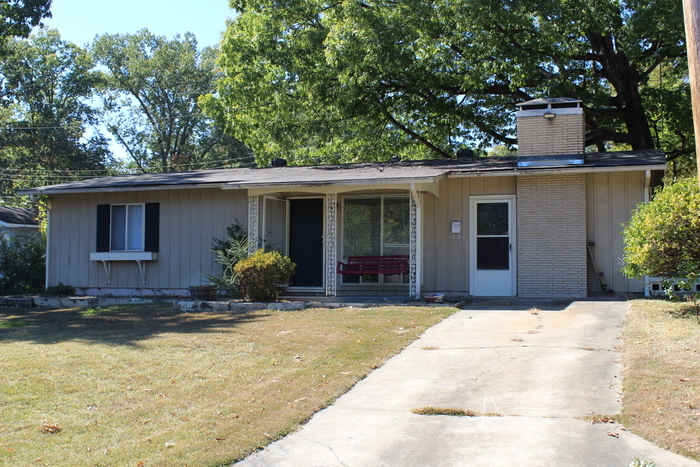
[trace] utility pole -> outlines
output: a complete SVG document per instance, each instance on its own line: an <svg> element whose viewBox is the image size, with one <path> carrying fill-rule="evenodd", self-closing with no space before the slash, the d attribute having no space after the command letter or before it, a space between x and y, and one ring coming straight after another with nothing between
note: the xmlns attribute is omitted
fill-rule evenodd
<svg viewBox="0 0 700 467"><path fill-rule="evenodd" d="M700 185L700 61L698 56L700 44L700 0L683 0L684 16L689 73L691 92L694 128L696 147L696 155L698 170L698 182Z"/></svg>

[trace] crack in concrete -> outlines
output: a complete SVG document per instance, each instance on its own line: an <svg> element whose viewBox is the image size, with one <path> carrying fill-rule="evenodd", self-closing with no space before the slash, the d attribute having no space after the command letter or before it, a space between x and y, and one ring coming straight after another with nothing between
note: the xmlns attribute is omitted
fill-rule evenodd
<svg viewBox="0 0 700 467"><path fill-rule="evenodd" d="M340 458L333 448L325 444L318 441L307 438L299 434L298 435L299 437L304 440L315 444L323 447L330 451L340 465L344 467L350 467L349 464L344 463ZM320 466L318 467L322 467L324 466Z"/></svg>

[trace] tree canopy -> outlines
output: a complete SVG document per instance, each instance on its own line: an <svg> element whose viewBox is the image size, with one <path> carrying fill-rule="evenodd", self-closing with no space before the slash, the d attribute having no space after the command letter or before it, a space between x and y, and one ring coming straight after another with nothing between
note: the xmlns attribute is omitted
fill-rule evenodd
<svg viewBox="0 0 700 467"><path fill-rule="evenodd" d="M170 40L153 34L145 29L135 34L104 35L97 38L90 49L97 63L107 68L103 97L107 127L142 171L170 171L178 167L187 169L205 167L208 161L216 161L220 166L222 160L251 160L250 151L234 138L223 134L210 118L204 115L198 103L200 96L212 92L217 73L215 66L217 50L213 48L198 50L195 36L189 33Z"/></svg>
<svg viewBox="0 0 700 467"><path fill-rule="evenodd" d="M0 3L0 38L21 37L25 38L28 37L32 29L41 24L42 19L51 17L50 8L52 0L2 0Z"/></svg>
<svg viewBox="0 0 700 467"><path fill-rule="evenodd" d="M663 146L673 154L691 153L692 144L686 144L693 127L681 117L691 106L684 78L687 71L681 3L675 0L478 0L334 1L316 0L232 0L239 14L228 26L219 63L223 74L215 94L206 99L207 110L231 132L253 148L261 164L281 155L294 163L386 160L391 154L409 158L450 157L459 146L487 147L496 144L514 145L514 104L546 95L579 98L585 103L586 143L600 150L616 145L639 149Z"/></svg>
<svg viewBox="0 0 700 467"><path fill-rule="evenodd" d="M49 181L44 172L60 169L83 170L103 170L109 157L108 143L94 128L98 120L98 113L90 102L102 76L93 70L93 63L84 50L61 39L60 34L52 29L32 36L28 39L12 39L7 45L10 54L0 62L0 93L2 106L0 112L0 164L4 176L0 182L0 189L7 194L18 188L42 185L65 180L60 178Z"/></svg>

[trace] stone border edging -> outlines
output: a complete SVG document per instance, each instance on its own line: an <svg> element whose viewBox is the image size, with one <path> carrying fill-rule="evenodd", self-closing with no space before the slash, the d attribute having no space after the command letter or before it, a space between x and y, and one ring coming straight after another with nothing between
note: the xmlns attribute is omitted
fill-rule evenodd
<svg viewBox="0 0 700 467"><path fill-rule="evenodd" d="M181 311L185 312L194 311L216 311L223 312L242 313L254 311L260 311L269 309L283 311L295 311L314 308L329 308L333 309L350 307L357 308L371 308L383 306L399 306L406 305L406 303L369 302L268 302L211 301L176 300L172 303L174 311ZM448 304L432 304L426 304L429 306L455 306ZM424 303L415 303L414 306L427 306Z"/></svg>
<svg viewBox="0 0 700 467"><path fill-rule="evenodd" d="M391 302L327 302L323 301L297 302L254 302L232 301L206 301L150 298L142 297L101 297L89 296L67 297L26 296L24 297L0 297L0 308L66 308L73 307L86 308L102 306L132 305L173 302L173 311L189 312L194 311L210 311L242 313L269 309L283 311L295 311L313 308L328 308L333 309L349 307L360 308L370 308L382 306L403 306L407 305L420 306L457 306L453 304Z"/></svg>

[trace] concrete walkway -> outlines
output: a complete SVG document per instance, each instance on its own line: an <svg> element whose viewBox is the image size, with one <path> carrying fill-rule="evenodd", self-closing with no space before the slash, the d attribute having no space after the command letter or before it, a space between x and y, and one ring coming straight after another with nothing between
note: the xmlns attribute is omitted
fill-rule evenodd
<svg viewBox="0 0 700 467"><path fill-rule="evenodd" d="M592 424L580 418L590 414L615 414L620 411L621 371L618 336L627 310L627 302L581 301L562 307L539 307L539 312L524 306L472 305L436 325L401 353L373 372L330 407L318 413L301 429L238 464L242 467L273 466L305 467L338 466L348 467L409 466L628 466L636 458L655 462L657 467L700 466L695 462L661 449L624 430L619 424ZM465 417L416 415L412 410L427 406L472 410L489 416Z"/></svg>

